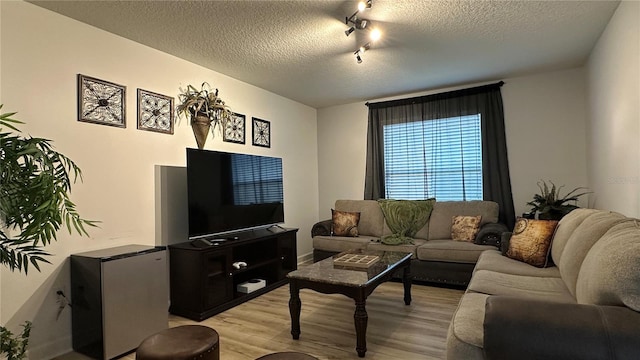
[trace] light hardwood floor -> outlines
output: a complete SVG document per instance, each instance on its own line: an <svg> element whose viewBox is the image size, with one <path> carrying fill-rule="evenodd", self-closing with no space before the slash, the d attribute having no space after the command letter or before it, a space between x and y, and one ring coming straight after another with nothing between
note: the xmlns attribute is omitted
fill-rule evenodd
<svg viewBox="0 0 640 360"><path fill-rule="evenodd" d="M289 287L286 285L199 323L187 319L170 315L170 327L188 324L198 324L208 326L216 330L220 337L220 360L251 360L270 353L284 351L296 351L306 353L321 359L358 359L355 349L355 331L353 321L354 301L344 296L320 294L306 289L301 290L300 296L302 303L300 340L293 340L290 334L290 318L288 309ZM444 359L446 332L453 314L462 295L462 290L416 285L411 286L413 300L410 306L404 305L402 283L390 282L380 285L367 299L367 312L369 316L367 331L367 351L365 359ZM60 358L66 360L79 360L84 358L74 353ZM136 354L129 354L121 359L134 360Z"/></svg>

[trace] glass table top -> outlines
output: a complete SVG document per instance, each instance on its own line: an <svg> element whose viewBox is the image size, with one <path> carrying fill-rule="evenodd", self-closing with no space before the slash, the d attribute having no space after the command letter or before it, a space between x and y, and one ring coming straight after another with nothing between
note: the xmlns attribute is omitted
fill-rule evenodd
<svg viewBox="0 0 640 360"><path fill-rule="evenodd" d="M350 286L364 286L379 276L395 269L398 264L407 259L411 258L412 254L405 252L379 251L355 250L349 250L312 264L310 265L301 267L297 270L291 272L286 276L291 279L306 280L317 282ZM336 259L343 258L350 258L350 254L357 255L369 255L370 257L363 262L370 260L374 257L377 257L370 266L364 266L361 264L353 265L335 262Z"/></svg>

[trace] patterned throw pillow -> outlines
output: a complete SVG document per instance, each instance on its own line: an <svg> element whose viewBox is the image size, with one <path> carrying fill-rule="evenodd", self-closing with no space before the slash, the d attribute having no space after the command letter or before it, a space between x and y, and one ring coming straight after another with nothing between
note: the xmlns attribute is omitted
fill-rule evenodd
<svg viewBox="0 0 640 360"><path fill-rule="evenodd" d="M519 260L537 267L544 267L548 266L548 259L552 240L558 221L554 220L539 220L518 218L515 224L513 234L510 240L507 252L507 256L514 259Z"/></svg>
<svg viewBox="0 0 640 360"><path fill-rule="evenodd" d="M453 216L452 221L451 234L452 240L461 241L474 242L476 236L480 228L481 216Z"/></svg>
<svg viewBox="0 0 640 360"><path fill-rule="evenodd" d="M332 221L331 232L332 236L337 236L358 237L358 228L357 228L360 218L360 212L347 212L339 211L332 209Z"/></svg>

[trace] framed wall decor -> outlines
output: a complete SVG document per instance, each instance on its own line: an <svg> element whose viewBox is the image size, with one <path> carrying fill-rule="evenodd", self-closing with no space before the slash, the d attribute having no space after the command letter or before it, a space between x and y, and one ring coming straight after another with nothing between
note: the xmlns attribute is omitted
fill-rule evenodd
<svg viewBox="0 0 640 360"><path fill-rule="evenodd" d="M226 122L225 128L223 132L223 141L241 144L245 144L245 135L246 131L245 122L246 117L243 114L233 113L229 121Z"/></svg>
<svg viewBox="0 0 640 360"><path fill-rule="evenodd" d="M78 75L78 121L100 124L124 128L126 127L126 114L125 109L126 87L121 85L79 74Z"/></svg>
<svg viewBox="0 0 640 360"><path fill-rule="evenodd" d="M174 134L174 98L138 88L137 93L138 116L137 121L137 129L144 130L168 134Z"/></svg>
<svg viewBox="0 0 640 360"><path fill-rule="evenodd" d="M252 133L253 145L257 146L270 148L270 122L268 121L253 117L252 120Z"/></svg>

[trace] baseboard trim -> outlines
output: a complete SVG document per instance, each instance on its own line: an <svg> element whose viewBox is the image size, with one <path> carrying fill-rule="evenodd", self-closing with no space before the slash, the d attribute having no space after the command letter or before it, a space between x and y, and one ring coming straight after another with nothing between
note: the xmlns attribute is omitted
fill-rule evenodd
<svg viewBox="0 0 640 360"><path fill-rule="evenodd" d="M297 264L299 265L303 265L312 263L313 261L313 253L311 252L308 253L297 257Z"/></svg>
<svg viewBox="0 0 640 360"><path fill-rule="evenodd" d="M72 336L65 336L65 337L34 347L29 345L28 355L28 359L33 360L46 360L58 357L69 353L73 351L71 346L72 342Z"/></svg>

